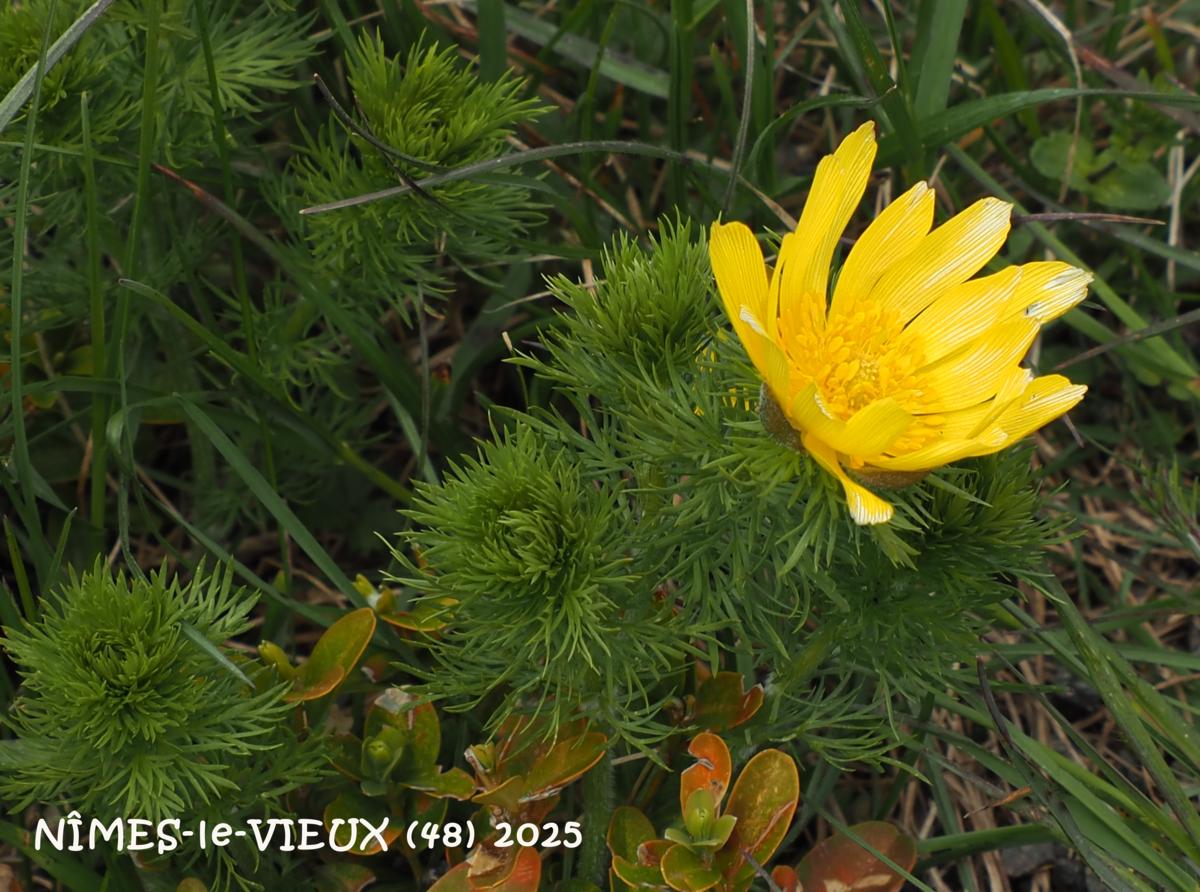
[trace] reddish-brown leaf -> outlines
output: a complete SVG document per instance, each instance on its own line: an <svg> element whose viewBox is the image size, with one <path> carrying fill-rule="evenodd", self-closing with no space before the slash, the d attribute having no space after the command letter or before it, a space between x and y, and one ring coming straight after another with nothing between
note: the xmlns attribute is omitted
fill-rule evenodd
<svg viewBox="0 0 1200 892"><path fill-rule="evenodd" d="M904 877L845 834L837 833L815 846L802 860L796 871L805 892L897 892L905 882ZM915 842L895 826L885 822L865 822L849 828L853 833L907 871L911 871L917 857Z"/></svg>
<svg viewBox="0 0 1200 892"><path fill-rule="evenodd" d="M680 814L686 809L688 799L692 792L701 788L707 788L712 792L718 808L730 781L732 766L728 748L720 737L710 732L703 732L693 739L687 751L697 759L696 763L682 772L680 780Z"/></svg>

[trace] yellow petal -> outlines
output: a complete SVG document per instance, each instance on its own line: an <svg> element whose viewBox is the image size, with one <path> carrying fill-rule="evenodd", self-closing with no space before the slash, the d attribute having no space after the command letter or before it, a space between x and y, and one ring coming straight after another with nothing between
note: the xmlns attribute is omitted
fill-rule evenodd
<svg viewBox="0 0 1200 892"><path fill-rule="evenodd" d="M933 438L918 449L892 455L883 455L870 458L867 465L891 471L924 471L967 457L981 455L996 451L1004 446L1009 438L994 424L999 415L1021 395L1033 379L1032 372L1015 365L1004 372L994 398L967 408L938 415L935 420L930 416L917 416L914 420L917 425L927 424L934 428Z"/></svg>
<svg viewBox="0 0 1200 892"><path fill-rule="evenodd" d="M907 322L936 299L947 289L965 281L981 269L996 253L1002 245L1010 228L1011 205L994 198L985 198L972 205L931 232L902 260L890 267L872 289L870 299L882 302L903 322Z"/></svg>
<svg viewBox="0 0 1200 892"><path fill-rule="evenodd" d="M784 406L788 393L789 366L785 353L773 340L755 336L756 346L747 345L748 354L773 394L777 403Z"/></svg>
<svg viewBox="0 0 1200 892"><path fill-rule="evenodd" d="M818 330L824 324L825 304L823 296L814 292L792 297L787 303L787 316L780 318L781 293L783 286L785 269L795 270L797 261L797 235L793 232L785 235L781 244L778 259L771 278L768 296L768 303L769 331L777 340L782 335L785 339L789 332ZM791 282L789 276L789 287L797 287Z"/></svg>
<svg viewBox="0 0 1200 892"><path fill-rule="evenodd" d="M1001 313L1010 301L1021 277L1020 268L1013 266L993 275L968 281L951 288L917 316L904 331L904 340L912 339L927 364L939 360L978 337L1001 318Z"/></svg>
<svg viewBox="0 0 1200 892"><path fill-rule="evenodd" d="M780 312L785 315L819 298L821 311L824 313L830 263L839 239L865 191L876 149L873 124L868 122L846 137L836 151L820 161L793 238L787 239L781 247L778 273L781 277Z"/></svg>
<svg viewBox="0 0 1200 892"><path fill-rule="evenodd" d="M1041 326L1036 320L1020 316L994 327L977 340L948 357L918 372L922 408L929 412L951 412L963 409L994 397L1007 376L1028 349Z"/></svg>
<svg viewBox="0 0 1200 892"><path fill-rule="evenodd" d="M1008 442L1004 432L991 428L978 437L941 439L901 456L883 456L870 460L869 466L891 471L918 471L929 470L961 459L990 453L1002 448Z"/></svg>
<svg viewBox="0 0 1200 892"><path fill-rule="evenodd" d="M1044 324L1062 315L1082 301L1086 296L1088 286L1092 280L1092 274L1059 261L1046 261L1025 264L1020 267L1022 273L1019 285L1004 308L1003 316L1021 313Z"/></svg>
<svg viewBox="0 0 1200 892"><path fill-rule="evenodd" d="M1034 379L1032 371L1020 366L1013 366L1004 372L994 398L975 407L957 412L948 413L945 417L945 428L947 435L962 436L973 439L980 436L993 425L997 417L1025 392ZM975 420L971 423L972 415Z"/></svg>
<svg viewBox="0 0 1200 892"><path fill-rule="evenodd" d="M749 228L739 223L724 224L714 223L709 242L710 258L718 290L734 329L759 373L775 392L786 392L787 372L786 358L768 333L765 319L768 285L765 265L760 247Z"/></svg>
<svg viewBox="0 0 1200 892"><path fill-rule="evenodd" d="M709 243L710 259L716 283L728 316L740 335L743 327L756 328L765 332L764 317L766 309L768 287L765 264L761 249L751 230L743 224L735 222L727 224L713 223Z"/></svg>
<svg viewBox="0 0 1200 892"><path fill-rule="evenodd" d="M837 279L829 315L845 312L854 301L867 298L872 288L887 269L909 255L929 232L934 216L935 194L924 182L919 182L886 207L861 235L849 253Z"/></svg>
<svg viewBox="0 0 1200 892"><path fill-rule="evenodd" d="M743 307L743 324L738 330L739 337L751 361L762 378L777 396L788 392L789 364L781 347L772 339L764 335L758 327L757 319L746 325L746 319L753 319Z"/></svg>
<svg viewBox="0 0 1200 892"><path fill-rule="evenodd" d="M869 525L887 522L893 515L893 507L868 489L850 479L841 466L834 450L814 437L806 434L802 439L803 444L811 456L827 471L835 476L842 484L847 500L847 504L854 521L860 525Z"/></svg>
<svg viewBox="0 0 1200 892"><path fill-rule="evenodd" d="M869 456L884 452L902 435L912 421L912 416L890 397L876 401L855 413L848 421L830 417L823 409L816 386L810 384L791 402L789 417L797 428L818 438L840 453L853 456Z"/></svg>
<svg viewBox="0 0 1200 892"><path fill-rule="evenodd" d="M1057 418L1075 406L1083 397L1087 390L1086 385L1075 385L1062 375L1049 375L1036 378L1023 394L1002 412L995 423L1005 434L1008 443L1013 443Z"/></svg>

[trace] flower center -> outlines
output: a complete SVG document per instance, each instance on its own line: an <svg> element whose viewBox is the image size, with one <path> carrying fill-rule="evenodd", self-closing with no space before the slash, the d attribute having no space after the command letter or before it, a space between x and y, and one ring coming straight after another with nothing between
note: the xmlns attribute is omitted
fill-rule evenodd
<svg viewBox="0 0 1200 892"><path fill-rule="evenodd" d="M845 421L875 401L891 396L907 408L914 407L920 395L915 374L922 364L920 345L909 338L902 345L898 339L903 327L891 312L879 305L865 302L830 318L823 327L786 333L785 344L791 366L791 385L794 393L811 383L816 384L823 408L832 417Z"/></svg>

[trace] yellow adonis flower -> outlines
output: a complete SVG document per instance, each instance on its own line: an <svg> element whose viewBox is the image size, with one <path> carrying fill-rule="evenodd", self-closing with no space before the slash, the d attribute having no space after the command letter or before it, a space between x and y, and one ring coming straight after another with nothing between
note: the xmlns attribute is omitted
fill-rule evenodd
<svg viewBox="0 0 1200 892"><path fill-rule="evenodd" d="M876 149L872 124L865 124L845 139L833 155L822 158L796 230L784 236L775 268L770 276L754 234L742 223L713 224L709 251L717 286L734 329L763 380L761 413L768 428L788 435L843 484L852 518L859 524L883 523L892 518L893 506L862 484L892 488L957 459L993 453L1015 442L1074 407L1087 389L1059 375L1036 376L1019 364L1043 324L1065 313L1084 298L1092 275L1061 262L1033 262L972 279L999 250L1009 232L1011 205L993 198L982 199L933 230L934 192L920 182L879 213L850 250L828 299L831 256L866 187Z"/></svg>

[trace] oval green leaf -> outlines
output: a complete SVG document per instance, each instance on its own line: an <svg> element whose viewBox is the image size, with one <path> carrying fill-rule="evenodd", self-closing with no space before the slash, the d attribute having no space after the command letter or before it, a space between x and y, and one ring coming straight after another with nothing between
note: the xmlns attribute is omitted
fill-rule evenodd
<svg viewBox="0 0 1200 892"><path fill-rule="evenodd" d="M704 864L696 854L683 845L674 845L665 853L661 864L662 876L669 886L678 892L704 892L717 886L721 879L720 873Z"/></svg>
<svg viewBox="0 0 1200 892"><path fill-rule="evenodd" d="M376 621L374 612L369 608L361 608L345 615L326 630L317 643L310 657L299 669L294 680L293 690L284 697L289 702L300 702L316 699L330 693L346 679L362 655L375 630Z"/></svg>
<svg viewBox="0 0 1200 892"><path fill-rule="evenodd" d="M726 845L718 852L715 863L726 877L728 889L742 889L748 886L755 873L754 867L743 855L748 851L756 864L765 866L783 839L799 800L800 790L798 773L794 760L778 749L767 749L758 753L747 763L731 791L725 814L736 816L737 823Z"/></svg>
<svg viewBox="0 0 1200 892"><path fill-rule="evenodd" d="M638 848L642 843L654 838L655 834L653 826L647 817L637 808L625 805L617 808L613 811L606 836L608 848L613 855L636 863Z"/></svg>

